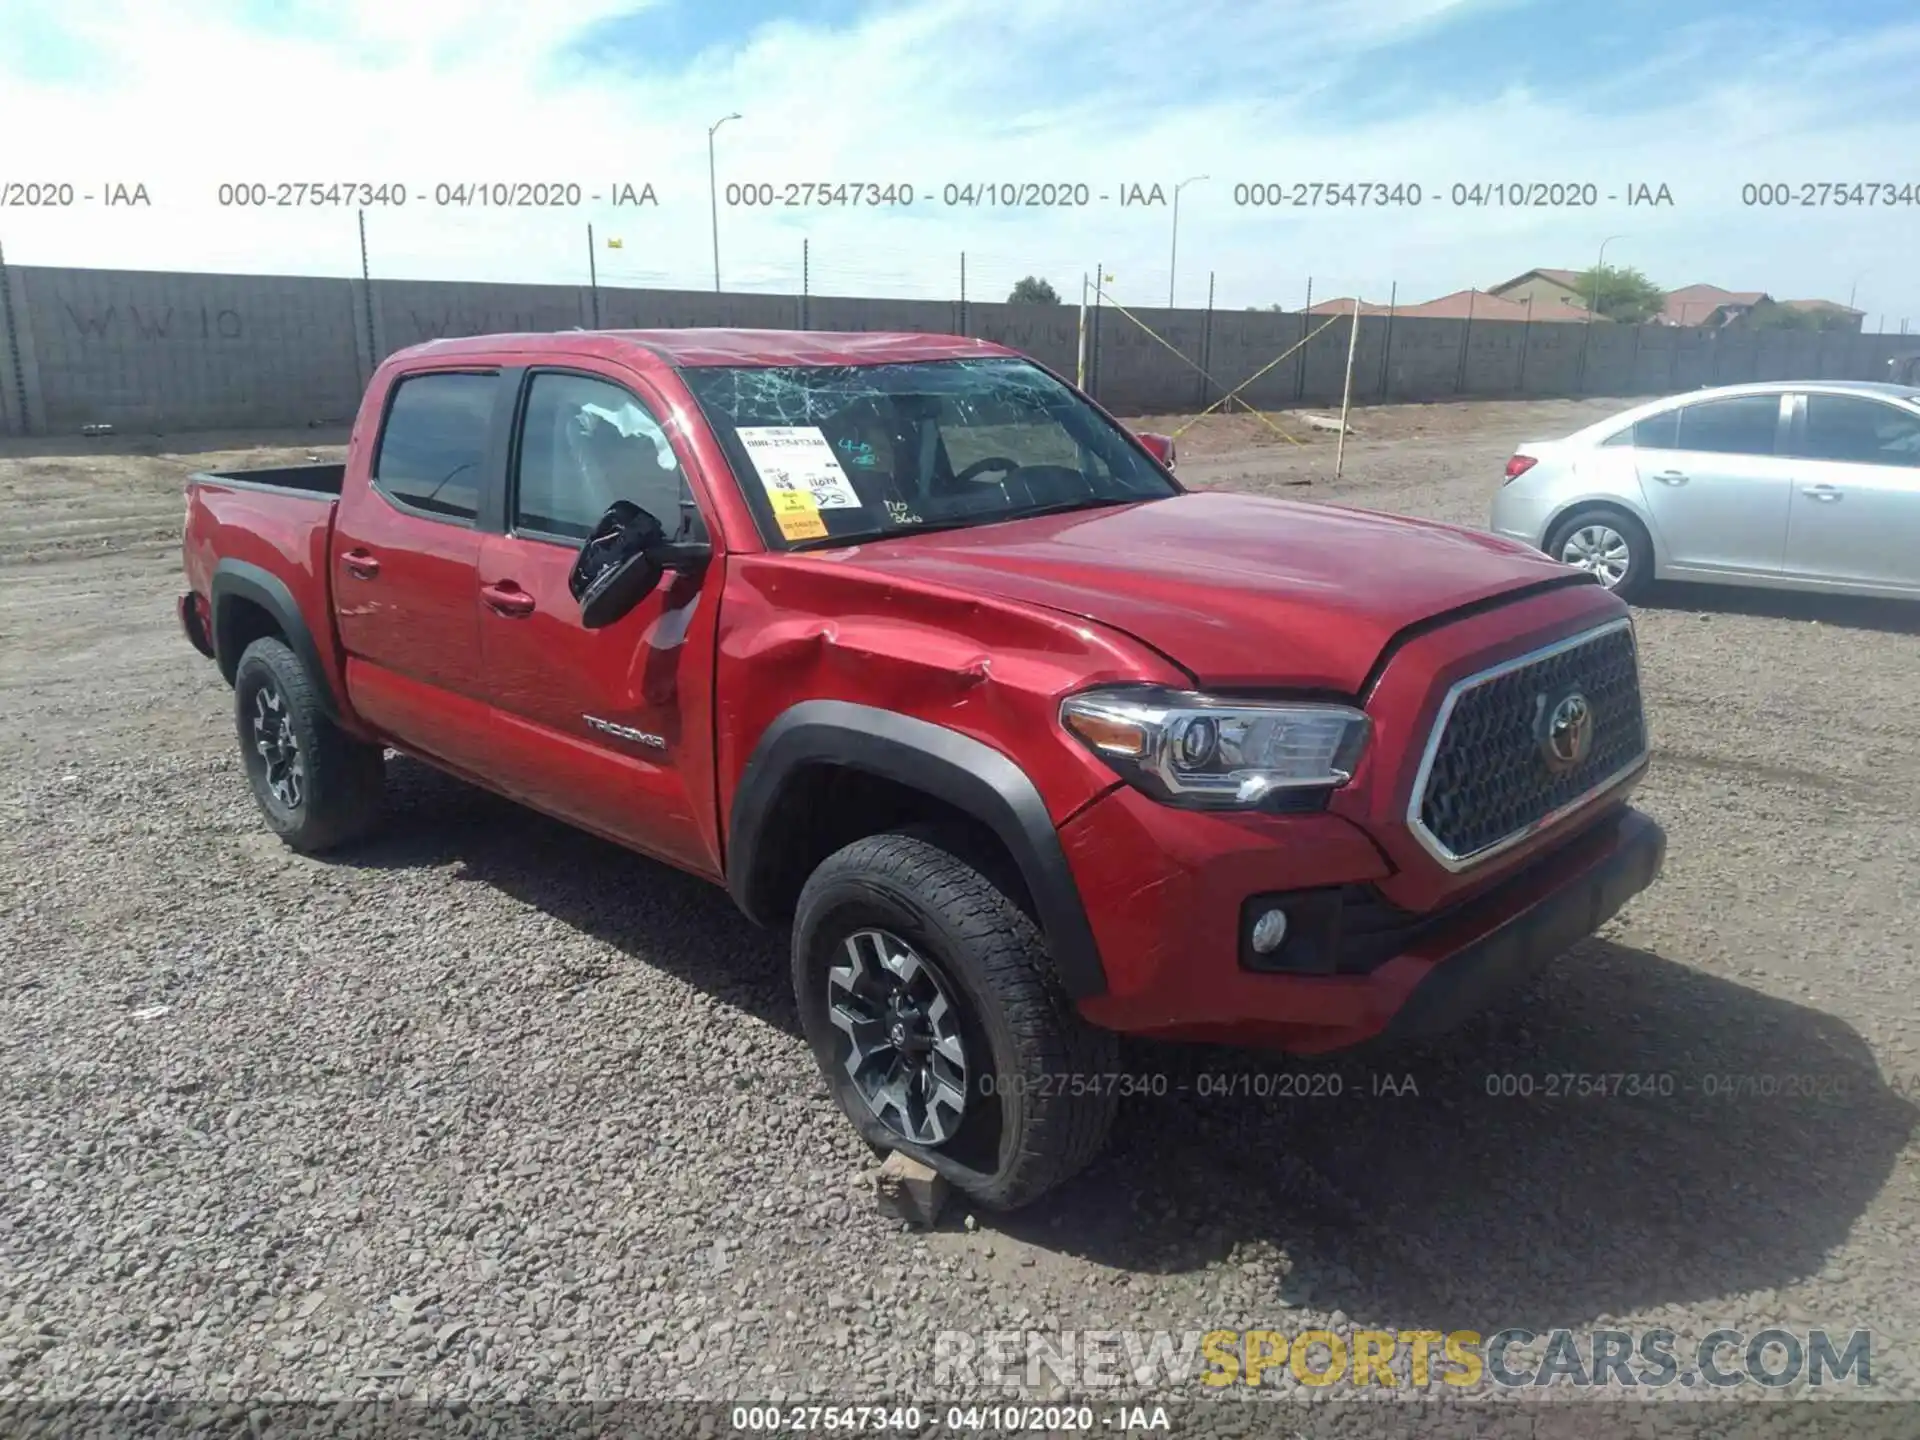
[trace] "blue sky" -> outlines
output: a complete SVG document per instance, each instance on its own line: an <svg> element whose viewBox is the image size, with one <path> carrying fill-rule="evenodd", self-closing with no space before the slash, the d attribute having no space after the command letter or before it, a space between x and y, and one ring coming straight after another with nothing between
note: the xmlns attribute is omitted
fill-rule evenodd
<svg viewBox="0 0 1920 1440"><path fill-rule="evenodd" d="M814 292L953 297L964 251L971 296L994 299L1030 271L1070 294L1098 262L1123 303L1166 304L1173 227L1170 207L1097 200L1205 174L1181 192L1176 297L1236 306L1345 294L1421 299L1543 266L1582 267L1599 249L1670 287L1705 281L1787 297L1856 295L1871 323L1920 325L1919 11L1892 4L1622 0L1595 7L1517 0L1115 0L789 0L407 0L0 0L0 135L0 182L145 183L150 207L0 210L0 238L14 263L329 274L358 272L358 237L352 208L233 209L217 203L222 182L387 180L409 186L408 204L369 210L369 254L375 275L580 283L592 224L603 283L711 287L707 127L737 110L715 139L720 184L866 180L916 186L912 207L720 207L720 251L728 289L797 290L803 238ZM1239 203L1237 185L1365 180L1423 187L1420 206L1268 209ZM580 206L503 210L434 205L435 184L495 180L579 183ZM1855 208L1743 205L1743 182L1885 183L1914 203ZM1001 209L942 204L942 186L993 181L1087 185L1087 207ZM1596 188L1592 208L1451 204L1451 186L1538 181ZM1604 199L1637 184L1668 187L1672 205L1640 208ZM590 196L652 183L658 206L623 210Z"/></svg>

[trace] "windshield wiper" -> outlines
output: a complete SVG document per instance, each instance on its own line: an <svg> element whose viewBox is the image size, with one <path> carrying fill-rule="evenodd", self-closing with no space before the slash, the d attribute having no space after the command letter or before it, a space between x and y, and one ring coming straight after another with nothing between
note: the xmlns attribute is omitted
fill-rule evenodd
<svg viewBox="0 0 1920 1440"><path fill-rule="evenodd" d="M1083 509L1095 509L1137 504L1168 497L1160 496L1135 496L1131 497L1096 497L1060 502L1010 513L998 518L1006 520L1017 520L1067 512Z"/></svg>
<svg viewBox="0 0 1920 1440"><path fill-rule="evenodd" d="M789 546L787 553L798 553L850 544L909 537L920 534L966 528L974 528L1077 510L1104 508L1142 503L1168 497L1156 496L1102 497L1062 502L1046 506L1004 513L988 512L975 515L904 525L894 528L873 528L797 542Z"/></svg>
<svg viewBox="0 0 1920 1440"><path fill-rule="evenodd" d="M980 524L1017 517L995 515L967 517L905 525L894 528L872 528L801 541L790 545L787 553L794 553L849 544L904 537L931 532L967 528Z"/></svg>

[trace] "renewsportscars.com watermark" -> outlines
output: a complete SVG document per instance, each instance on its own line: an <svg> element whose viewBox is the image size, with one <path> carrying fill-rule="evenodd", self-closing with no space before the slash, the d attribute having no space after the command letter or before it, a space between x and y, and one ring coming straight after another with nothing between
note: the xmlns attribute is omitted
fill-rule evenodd
<svg viewBox="0 0 1920 1440"><path fill-rule="evenodd" d="M1485 1335L1478 1331L1304 1329L1290 1333L1271 1329L1192 1331L942 1331L934 1339L934 1384L941 1393L976 1393L980 1388L1037 1392L1055 1387L1073 1394L1123 1387L1347 1386L1423 1390L1540 1387L1605 1388L1631 1392L1672 1387L1872 1386L1872 1338L1868 1331L1717 1330L1691 1345L1667 1328L1535 1331L1511 1326Z"/></svg>

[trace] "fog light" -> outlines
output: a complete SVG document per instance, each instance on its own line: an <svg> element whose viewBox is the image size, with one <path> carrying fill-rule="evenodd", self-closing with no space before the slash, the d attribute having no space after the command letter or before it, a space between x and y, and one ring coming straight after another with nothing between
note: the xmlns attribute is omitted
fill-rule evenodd
<svg viewBox="0 0 1920 1440"><path fill-rule="evenodd" d="M1288 922L1284 910L1276 908L1265 911L1254 923L1250 936L1251 947L1259 954L1270 954L1279 948L1286 936Z"/></svg>

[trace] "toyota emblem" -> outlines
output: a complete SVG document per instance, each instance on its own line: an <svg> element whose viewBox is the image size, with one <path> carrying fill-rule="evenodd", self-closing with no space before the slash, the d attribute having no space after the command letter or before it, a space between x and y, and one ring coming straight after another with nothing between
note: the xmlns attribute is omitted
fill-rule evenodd
<svg viewBox="0 0 1920 1440"><path fill-rule="evenodd" d="M1541 752L1549 769L1558 772L1574 769L1584 762L1591 752L1594 735L1594 716L1588 700L1577 690L1564 695L1549 707L1545 696L1540 705L1544 720L1539 737Z"/></svg>

